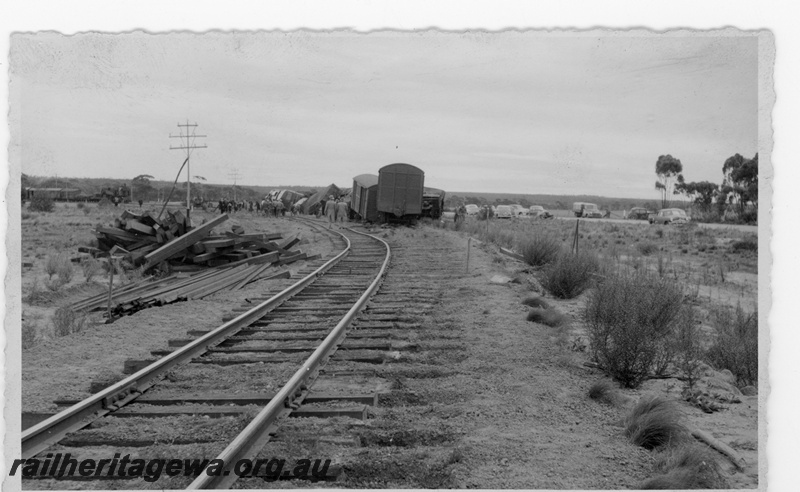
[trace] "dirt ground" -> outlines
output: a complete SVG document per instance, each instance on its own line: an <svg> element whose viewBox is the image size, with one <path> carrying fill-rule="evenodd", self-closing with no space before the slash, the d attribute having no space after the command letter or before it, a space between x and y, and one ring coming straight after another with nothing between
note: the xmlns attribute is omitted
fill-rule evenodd
<svg viewBox="0 0 800 492"><path fill-rule="evenodd" d="M395 429L410 429L429 439L411 447L365 448L364 463L374 463L376 478L389 470L399 470L392 480L358 485L371 487L579 489L633 489L652 476L656 454L629 443L621 426L627 407L604 405L588 398L588 388L604 375L584 364L589 359L583 347L581 313L586 294L566 302L544 296L551 305L572 319L568 329L556 329L526 321L527 307L520 302L531 295L543 295L530 267L499 253L497 245L472 240L468 273L445 286L448 293L428 322L445 330L453 348L437 351L436 372L402 379L404 393L418 395L422 403L384 408L366 426L388 425ZM125 358L146 357L150 349L164 347L168 339L182 337L187 330L217 327L230 300L266 291L276 291L280 285L262 285L234 296L221 294L210 299L145 310L106 326L95 320L81 332L58 338L47 336L48 313L56 307L102 290L102 284L85 286L79 275L59 293L23 305L23 322L37 323L37 344L23 351L22 411L53 411L53 398L88 396L88 381L116 379ZM727 480L734 488L756 488L758 484L758 396L741 396L718 412L709 415L685 403L680 403L687 423L706 431L735 449L748 462L744 472L736 472L722 459ZM34 265L23 269L23 299L47 278L39 263L69 237L69 248L90 240L84 232L122 211L113 209L94 215L67 209L56 215L41 214L23 220L23 261ZM445 241L462 251L466 273L468 233L423 227L414 229L396 229L391 244L412 251ZM738 268L722 267L730 280L697 284L708 289L708 299L745 299L753 295L755 271L747 271L753 260L749 258ZM681 390L678 380L654 380L635 390L624 390L630 402L649 392L677 398ZM234 219L248 231L289 232L299 227L287 221L240 216ZM675 273L700 278L696 266L714 261L701 251ZM309 232L313 252L329 253L331 243ZM719 240L698 235L694 239L709 245ZM594 238L601 249L603 238Z"/></svg>

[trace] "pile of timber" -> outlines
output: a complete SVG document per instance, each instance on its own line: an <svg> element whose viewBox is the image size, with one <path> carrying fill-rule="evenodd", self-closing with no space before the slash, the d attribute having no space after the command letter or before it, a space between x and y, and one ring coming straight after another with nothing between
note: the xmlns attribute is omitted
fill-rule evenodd
<svg viewBox="0 0 800 492"><path fill-rule="evenodd" d="M82 248L78 251L100 256L122 257L134 265L148 270L165 262L173 267L167 270L186 271L198 271L204 268L235 264L243 260L275 253L286 256L295 255L290 249L301 240L298 236L283 239L280 234L246 234L242 226L234 225L229 232L211 235L211 231L229 218L225 213L197 227L192 227L189 219L181 211L169 212L161 220L148 212L139 215L126 210L115 222L113 226L98 226L95 230L99 248Z"/></svg>
<svg viewBox="0 0 800 492"><path fill-rule="evenodd" d="M146 212L140 215L125 211L112 227L98 226L95 230L99 248L78 248L81 252L100 257L122 258L146 271L157 267L174 273L162 278L148 277L73 304L73 311L85 312L105 309L111 321L121 316L132 314L140 310L187 300L200 299L223 290L237 290L252 282L265 279L288 278L291 273L278 267L302 260L317 259L319 255L310 256L305 252L290 249L301 241L297 234L283 239L281 234L247 233L238 224L221 234L211 234L212 230L227 220L228 216L223 214L193 229L189 222L181 212L169 212L167 218L159 220Z"/></svg>

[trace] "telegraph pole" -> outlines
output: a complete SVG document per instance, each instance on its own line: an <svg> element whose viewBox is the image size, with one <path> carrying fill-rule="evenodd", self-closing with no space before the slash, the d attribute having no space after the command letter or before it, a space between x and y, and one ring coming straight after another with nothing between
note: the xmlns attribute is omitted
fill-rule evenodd
<svg viewBox="0 0 800 492"><path fill-rule="evenodd" d="M190 124L187 119L185 124L177 123L180 130L180 135L174 135L170 134L168 138L178 138L180 143L179 146L170 146L170 150L186 150L187 190L186 203L187 201L187 217L189 217L191 208L190 193L190 186L191 178L189 160L192 149L207 148L206 144L198 145L195 144L195 138L206 138L206 135L195 135L197 124Z"/></svg>
<svg viewBox="0 0 800 492"><path fill-rule="evenodd" d="M234 183L233 189L234 193L234 201L238 200L237 199L236 194L236 187L237 181L241 176L236 168L234 168L229 172L228 176L233 179Z"/></svg>

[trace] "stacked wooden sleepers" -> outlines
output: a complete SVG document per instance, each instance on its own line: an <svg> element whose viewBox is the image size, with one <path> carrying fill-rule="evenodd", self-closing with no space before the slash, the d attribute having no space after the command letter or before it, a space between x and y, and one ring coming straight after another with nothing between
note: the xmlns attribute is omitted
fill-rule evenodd
<svg viewBox="0 0 800 492"><path fill-rule="evenodd" d="M275 267L311 258L305 253L289 249L301 241L297 235L281 240L281 234L246 234L240 226L234 226L232 231L210 236L210 230L228 219L228 215L221 215L193 229L187 229L187 223L180 212L168 213L169 219L159 221L147 213L138 216L127 211L115 223L118 227L97 227L96 232L101 250L96 254L125 258L146 270L165 263L170 265L166 270L183 271L160 279L147 278L112 290L110 302L107 292L79 302L72 306L73 311L89 311L110 308L111 320L143 309L186 300L199 299L223 290L237 290L252 282L263 279L289 278L289 270L276 271Z"/></svg>
<svg viewBox="0 0 800 492"><path fill-rule="evenodd" d="M138 215L126 210L115 222L115 227L98 226L95 230L99 248L95 251L86 250L99 255L110 255L127 259L133 264L148 270L165 262L178 268L174 270L197 271L209 266L213 267L230 264L245 259L273 252L288 255L289 251L300 239L295 236L278 243L274 241L281 238L281 234L245 234L243 228L237 225L232 227L232 231L219 235L210 235L211 230L228 219L226 213L192 229L189 221L180 211L168 212L165 218L159 219L147 212Z"/></svg>

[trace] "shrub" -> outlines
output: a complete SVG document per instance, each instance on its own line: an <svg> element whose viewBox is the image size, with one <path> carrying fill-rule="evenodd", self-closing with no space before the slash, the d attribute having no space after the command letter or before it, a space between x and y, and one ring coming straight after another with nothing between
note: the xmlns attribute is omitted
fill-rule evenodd
<svg viewBox="0 0 800 492"><path fill-rule="evenodd" d="M91 212L91 207L87 206L83 208L82 207L83 212L85 215L89 215Z"/></svg>
<svg viewBox="0 0 800 492"><path fill-rule="evenodd" d="M82 262L81 265L86 283L90 282L93 277L102 271L101 265L95 258L91 258L86 261Z"/></svg>
<svg viewBox="0 0 800 492"><path fill-rule="evenodd" d="M720 464L714 451L707 447L699 445L688 445L669 449L660 453L656 460L655 471L664 475L655 477L643 483L641 489L717 489L728 488L729 485L722 472Z"/></svg>
<svg viewBox="0 0 800 492"><path fill-rule="evenodd" d="M555 261L544 270L540 282L545 289L557 298L570 299L579 295L588 287L599 267L597 257L590 253L583 252L574 255L563 251Z"/></svg>
<svg viewBox="0 0 800 492"><path fill-rule="evenodd" d="M657 245L651 242L647 241L648 242L642 242L637 244L637 249L642 255L647 256L659 250Z"/></svg>
<svg viewBox="0 0 800 492"><path fill-rule="evenodd" d="M758 380L758 310L748 314L738 305L735 310L724 308L717 310L712 317L712 322L714 329L713 341L705 355L705 359L717 369L728 369L735 375L739 386L756 385Z"/></svg>
<svg viewBox="0 0 800 492"><path fill-rule="evenodd" d="M540 297L529 297L522 301L522 304L531 307L535 308L548 309L549 305L545 300Z"/></svg>
<svg viewBox="0 0 800 492"><path fill-rule="evenodd" d="M56 254L58 255L52 256L48 256L45 263L45 271L48 275L49 279L52 279L53 275L58 274L59 264L60 259L61 261L60 255Z"/></svg>
<svg viewBox="0 0 800 492"><path fill-rule="evenodd" d="M85 207L85 203L83 202L78 202L76 206L77 209L83 209Z"/></svg>
<svg viewBox="0 0 800 492"><path fill-rule="evenodd" d="M738 252L745 251L758 252L758 247L757 238L751 237L743 240L734 242L731 246L732 252Z"/></svg>
<svg viewBox="0 0 800 492"><path fill-rule="evenodd" d="M98 204L98 208L107 208L112 206L113 205L111 201L106 197L104 196L99 200Z"/></svg>
<svg viewBox="0 0 800 492"><path fill-rule="evenodd" d="M70 282L74 275L74 269L69 257L66 253L58 254L59 260L57 269L57 273L59 280L62 284L66 284Z"/></svg>
<svg viewBox="0 0 800 492"><path fill-rule="evenodd" d="M631 442L646 449L654 449L666 445L681 442L689 435L686 428L681 422L683 415L675 402L655 395L649 395L641 398L625 419L625 434Z"/></svg>
<svg viewBox="0 0 800 492"><path fill-rule="evenodd" d="M553 308L543 309L535 308L530 311L526 317L527 321L542 324L551 327L558 327L568 323L568 318Z"/></svg>
<svg viewBox="0 0 800 492"><path fill-rule="evenodd" d="M46 196L42 195L35 195L31 200L28 207L28 211L43 212L50 212L54 211L55 207L55 202L50 198Z"/></svg>
<svg viewBox="0 0 800 492"><path fill-rule="evenodd" d="M553 237L548 235L538 235L524 239L519 246L519 251L529 265L538 267L550 263L557 258L561 248L559 241Z"/></svg>
<svg viewBox="0 0 800 492"><path fill-rule="evenodd" d="M52 320L55 336L64 336L81 331L84 327L86 322L86 316L77 314L70 307L66 306L56 310L53 316Z"/></svg>
<svg viewBox="0 0 800 492"><path fill-rule="evenodd" d="M627 387L636 387L652 373L658 374L664 372L672 360L675 348L673 336L680 322L694 322L682 313L683 294L681 288L671 280L642 273L612 273L589 295L584 313L587 324L591 351L596 361L614 378Z"/></svg>

